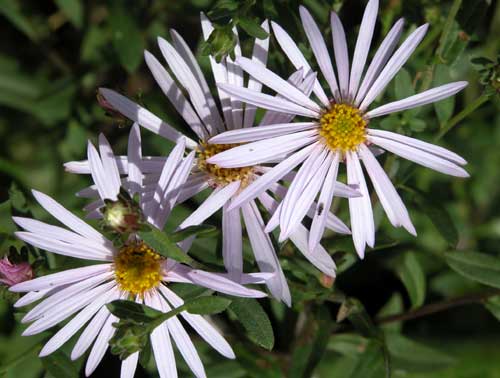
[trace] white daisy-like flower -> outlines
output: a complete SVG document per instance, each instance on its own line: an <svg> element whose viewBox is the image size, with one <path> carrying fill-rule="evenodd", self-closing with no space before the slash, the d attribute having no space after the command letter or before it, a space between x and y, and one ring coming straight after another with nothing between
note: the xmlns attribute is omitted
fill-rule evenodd
<svg viewBox="0 0 500 378"><path fill-rule="evenodd" d="M350 68L345 32L337 13L331 12L331 24L337 76L319 28L306 8L300 7L302 23L317 63L332 93L332 98L328 97L317 79L312 86L317 102L268 69L240 56L236 61L244 71L279 94L279 98L227 83L220 83L218 87L229 95L258 107L313 119L310 123L293 123L229 131L211 138L209 143L244 144L209 158L208 162L226 168L235 168L253 164L261 164L288 156L276 166L244 189L232 203L231 207L243 206L296 167L302 163L281 205L280 211L274 214L275 219L267 229L281 225L280 240L287 239L297 228L319 194L312 223L308 246L313 250L322 238L325 226L325 210L331 207L339 163L346 162L348 184L357 184L363 196L348 199L354 245L360 257L364 257L365 245L374 246L375 232L372 207L361 164L363 163L390 222L397 227L402 226L412 234L417 234L406 208L390 180L371 151L380 148L437 171L457 177L469 177L462 167L467 162L456 154L438 146L392 132L370 128L370 120L376 117L435 102L453 95L465 87L468 82L461 81L440 86L409 97L368 110L371 104L403 66L425 35L428 25L420 26L396 49L403 27L403 19L399 20L388 33L365 71L365 67L377 17L378 0L370 0L365 10ZM272 23L273 31L278 43L296 68L302 68L307 75L311 67L291 37L276 23Z"/></svg>
<svg viewBox="0 0 500 378"><path fill-rule="evenodd" d="M199 138L199 144L183 135L144 108L112 90L101 88L100 93L114 109L140 125L172 141L185 139L187 147L197 151L191 176L182 189L177 202L182 202L207 189L212 191L209 197L181 224L181 228L200 224L222 208L223 254L225 267L234 280L239 281L243 270L242 241L242 217L256 261L261 271L275 274L266 281L272 295L290 305L291 301L290 292L269 234L266 230L263 218L254 198L239 208L230 209L233 198L271 168L266 166L250 163L245 167L234 169L224 169L206 162L210 157L235 145L229 144L217 145L207 144L208 139L225 131L235 129L250 130L254 126L256 108L227 95L224 91L218 90L222 111L221 115L200 68L187 44L177 32L171 31L173 45L162 38L157 38L161 52L178 83L151 53L145 51L145 60L159 86L178 112ZM310 262L328 276L335 276L335 262L320 244L310 251L307 246L308 230L300 225L290 235L290 239ZM246 86L241 68L229 57L219 64L210 56L213 74L216 82L227 83L254 91L260 91L262 84L250 77ZM256 197L266 210L272 214L279 207L276 199L284 196L288 189L276 180ZM159 172L155 157L141 163L148 167L145 178L145 199L153 196ZM289 80L290 85L308 96L316 79L314 72L305 76L300 68ZM258 67L265 68L269 39L260 40L256 39L251 60ZM289 123L294 115L271 111L266 114L260 124L264 125ZM351 233L344 223L329 211L325 211L326 227L343 234ZM66 163L66 170L77 173L90 173L87 162ZM360 195L351 187L338 183L335 190L336 195L345 197ZM213 28L209 20L201 14L204 38L208 38ZM311 127L312 123L299 123L292 126L295 130ZM241 50L238 43L235 50L236 56L241 56ZM292 180L293 174L282 176L282 180ZM308 214L312 217L315 211L311 204ZM262 28L269 30L268 23L264 21ZM120 157L119 162L126 162L128 157Z"/></svg>
<svg viewBox="0 0 500 378"><path fill-rule="evenodd" d="M42 207L68 228L63 228L28 218L14 217L14 221L26 231L15 232L18 238L36 247L58 254L84 260L100 261L100 263L63 271L20 283L9 288L15 292L28 292L14 306L19 307L41 300L23 317L22 322L31 324L22 335L34 335L49 329L70 318L46 343L40 353L41 357L49 355L59 348L82 328L84 328L71 353L71 359L77 359L91 348L85 367L85 375L90 375L102 359L115 330L112 324L118 320L104 305L114 300L125 299L136 300L163 312L167 312L182 305L184 301L168 287L168 283L175 282L189 283L234 296L259 298L266 296L261 291L247 288L229 279L226 275L197 270L162 257L137 237L131 237L122 247L115 247L111 241L45 194L33 190L34 196ZM197 378L207 377L202 362L188 334L177 317L172 317L154 330L149 337L160 377L177 377L176 364L171 339ZM116 199L121 185L115 158L106 140L100 137L100 158L95 147L89 144L90 166L97 190L103 199ZM178 195L178 189L188 176L194 153L182 160L185 146L181 140L164 164L163 172L169 172L169 180L157 184L164 198L173 199ZM213 326L202 316L183 312L179 315L207 342L226 358L235 358L232 348ZM139 351L122 361L121 378L133 377L137 365ZM143 209L158 222L163 222L164 212L160 204L146 202ZM129 184L140 188L142 175L134 162L128 162ZM246 274L243 279L251 283L259 282L259 278ZM162 204L171 203L166 199Z"/></svg>

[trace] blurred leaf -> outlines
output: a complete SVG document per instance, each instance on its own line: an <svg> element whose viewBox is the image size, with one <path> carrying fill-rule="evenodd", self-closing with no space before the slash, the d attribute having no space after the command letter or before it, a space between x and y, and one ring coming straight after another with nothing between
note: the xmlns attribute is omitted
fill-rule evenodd
<svg viewBox="0 0 500 378"><path fill-rule="evenodd" d="M208 237L213 237L217 233L217 229L215 226L202 224L200 225L187 227L181 230L176 231L170 235L170 240L175 243L182 241L192 236L196 236L201 238Z"/></svg>
<svg viewBox="0 0 500 378"><path fill-rule="evenodd" d="M243 17L238 19L238 24L246 33L255 38L262 39L263 39L267 38L269 34L260 25L256 20L248 17Z"/></svg>
<svg viewBox="0 0 500 378"><path fill-rule="evenodd" d="M418 308L424 303L426 291L426 279L422 268L414 252L409 252L404 255L403 260L397 269L398 274L408 293L412 304L412 308Z"/></svg>
<svg viewBox="0 0 500 378"><path fill-rule="evenodd" d="M411 96L415 94L415 90L413 86L412 80L410 75L406 69L402 68L398 73L395 78L395 95L397 99L402 99Z"/></svg>
<svg viewBox="0 0 500 378"><path fill-rule="evenodd" d="M238 9L240 1L238 0L218 0L212 8L207 15L211 20L217 20L221 18L229 17L233 16Z"/></svg>
<svg viewBox="0 0 500 378"><path fill-rule="evenodd" d="M231 310L245 329L250 340L262 347L269 350L272 350L274 343L274 335L271 323L266 313L259 304L257 300L250 298L232 298L232 302L229 307L229 310Z"/></svg>
<svg viewBox="0 0 500 378"><path fill-rule="evenodd" d="M13 182L10 187L9 190L9 194L10 202L13 208L18 211L22 212L26 212L28 210L26 198L23 192L20 191L15 182Z"/></svg>
<svg viewBox="0 0 500 378"><path fill-rule="evenodd" d="M77 28L81 28L83 25L83 9L80 0L55 0L56 3L61 10L67 15L70 20Z"/></svg>
<svg viewBox="0 0 500 378"><path fill-rule="evenodd" d="M491 286L496 288L500 288L500 260L498 257L476 252L457 252L449 252L445 254L446 260L452 269L464 276L468 278L486 285Z"/></svg>
<svg viewBox="0 0 500 378"><path fill-rule="evenodd" d="M157 229L152 227L147 231L139 231L138 233L141 239L152 248L159 254L165 257L170 258L182 263L191 264L193 263L193 259L191 258L181 249L173 242L169 238L166 234L161 231Z"/></svg>
<svg viewBox="0 0 500 378"><path fill-rule="evenodd" d="M130 73L134 73L141 63L143 56L144 44L139 27L137 25L133 13L125 8L125 3L114 2L111 10L110 25L112 32L113 45L118 55L119 60L123 67Z"/></svg>
<svg viewBox="0 0 500 378"><path fill-rule="evenodd" d="M186 301L184 305L185 309L189 312L193 314L208 315L216 314L224 311L231 304L231 300L223 297L217 296L203 296Z"/></svg>
<svg viewBox="0 0 500 378"><path fill-rule="evenodd" d="M455 247L458 242L458 232L452 218L442 204L433 199L432 196L426 195L414 189L408 189L413 195L413 199L422 212L424 214L429 218L440 234L449 244L450 246Z"/></svg>
<svg viewBox="0 0 500 378"><path fill-rule="evenodd" d="M378 378L383 376L383 372L384 360L379 346L372 342L368 343L366 348L360 356L349 378Z"/></svg>
<svg viewBox="0 0 500 378"><path fill-rule="evenodd" d="M414 132L420 132L424 131L427 125L425 121L421 119L412 117L408 122L411 130Z"/></svg>
<svg viewBox="0 0 500 378"><path fill-rule="evenodd" d="M450 30L447 36L443 42L442 53L441 57L442 63L449 67L455 63L465 49L470 39L470 37L465 32L460 29L458 22L454 21Z"/></svg>
<svg viewBox="0 0 500 378"><path fill-rule="evenodd" d="M342 334L333 334L329 341L328 348L337 352L343 355L351 357L356 358L365 351L367 347L370 340L358 334L350 333L344 333Z"/></svg>
<svg viewBox="0 0 500 378"><path fill-rule="evenodd" d="M21 7L21 3L15 1L7 0L0 0L0 13L2 14L18 29L31 39L31 40L36 41L38 36L35 30L26 16L22 12Z"/></svg>
<svg viewBox="0 0 500 378"><path fill-rule="evenodd" d="M448 367L456 361L453 358L437 350L411 340L397 333L390 333L386 335L386 341L395 369L410 372L420 372L440 370Z"/></svg>
<svg viewBox="0 0 500 378"><path fill-rule="evenodd" d="M402 313L404 309L402 297L400 293L394 293L387 302L378 313L377 316L379 318L392 315L396 315ZM398 321L390 322L391 323L382 324L381 327L384 331L397 332L401 332L402 322Z"/></svg>
<svg viewBox="0 0 500 378"><path fill-rule="evenodd" d="M43 358L42 359L43 365L49 374L55 378L66 378L79 377L79 372L74 363L63 351L58 350Z"/></svg>
<svg viewBox="0 0 500 378"><path fill-rule="evenodd" d="M493 296L495 297L488 298L484 305L485 305L486 309L488 309L496 319L500 321L500 296Z"/></svg>
<svg viewBox="0 0 500 378"><path fill-rule="evenodd" d="M433 103L434 108L438 117L440 124L443 124L450 119L453 114L455 103L455 99L453 95L447 98ZM435 74L433 84L434 88L435 87L448 83L452 81L450 75L450 68L443 64L438 64L435 69Z"/></svg>

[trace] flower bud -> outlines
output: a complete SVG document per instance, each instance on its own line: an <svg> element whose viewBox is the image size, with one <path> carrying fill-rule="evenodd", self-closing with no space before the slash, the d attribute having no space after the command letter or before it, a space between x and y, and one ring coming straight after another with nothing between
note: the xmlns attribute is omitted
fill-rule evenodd
<svg viewBox="0 0 500 378"><path fill-rule="evenodd" d="M8 286L10 286L29 280L33 278L33 272L32 268L30 264L26 262L22 262L18 264L14 264L10 262L6 255L4 258L0 260L0 282Z"/></svg>
<svg viewBox="0 0 500 378"><path fill-rule="evenodd" d="M140 227L143 217L140 209L132 200L128 201L121 198L117 201L105 201L106 205L103 211L103 219L105 226L119 233L129 233L137 231Z"/></svg>

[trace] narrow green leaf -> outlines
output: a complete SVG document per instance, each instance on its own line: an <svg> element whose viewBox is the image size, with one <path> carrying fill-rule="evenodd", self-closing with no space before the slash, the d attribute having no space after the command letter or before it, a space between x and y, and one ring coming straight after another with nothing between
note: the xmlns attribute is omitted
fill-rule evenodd
<svg viewBox="0 0 500 378"><path fill-rule="evenodd" d="M171 234L170 235L170 240L175 243L182 241L192 236L196 236L201 238L212 237L217 231L216 227L209 225L202 224L195 226L190 226L181 230L179 230Z"/></svg>
<svg viewBox="0 0 500 378"><path fill-rule="evenodd" d="M500 321L500 296L496 296L488 299L485 303L485 308L489 310L496 319Z"/></svg>
<svg viewBox="0 0 500 378"><path fill-rule="evenodd" d="M142 60L142 53L144 49L144 42L141 36L141 32L135 21L133 14L129 11L119 2L113 2L114 5L111 11L112 16L109 18L113 41L113 45L118 55L119 60L123 67L130 73L135 72Z"/></svg>
<svg viewBox="0 0 500 378"><path fill-rule="evenodd" d="M63 351L59 350L41 359L43 365L47 372L54 378L76 378L80 375L74 363Z"/></svg>
<svg viewBox="0 0 500 378"><path fill-rule="evenodd" d="M163 314L163 312L154 309L148 306L131 301L127 300L115 300L105 305L111 313L121 319L126 319L138 322L147 322Z"/></svg>
<svg viewBox="0 0 500 378"><path fill-rule="evenodd" d="M451 268L460 274L470 279L495 288L500 288L500 258L483 253L473 252L460 252L449 252L445 254L446 260Z"/></svg>
<svg viewBox="0 0 500 378"><path fill-rule="evenodd" d="M412 304L412 308L418 308L424 303L426 291L426 282L425 275L416 255L412 252L407 252L404 257L403 260L397 269L397 272L407 291Z"/></svg>
<svg viewBox="0 0 500 378"><path fill-rule="evenodd" d="M263 29L257 21L251 18L248 17L238 18L238 24L246 33L255 38L262 39L263 39L267 38L269 34Z"/></svg>
<svg viewBox="0 0 500 378"><path fill-rule="evenodd" d="M69 19L77 28L81 28L83 25L83 9L80 0L55 0L56 3L61 10L66 14Z"/></svg>
<svg viewBox="0 0 500 378"><path fill-rule="evenodd" d="M21 7L21 3L15 1L7 0L0 0L0 13L8 20L19 30L22 32L32 40L34 41L38 40L38 36L33 26L29 20L22 12Z"/></svg>
<svg viewBox="0 0 500 378"><path fill-rule="evenodd" d="M249 298L233 298L229 308L236 316L245 329L250 340L251 340L258 345L266 349L271 350L274 345L274 335L270 320L265 312L260 305L257 300Z"/></svg>
<svg viewBox="0 0 500 378"><path fill-rule="evenodd" d="M189 312L193 314L207 315L216 314L222 312L228 308L231 303L230 299L218 296L203 296L185 302L184 308Z"/></svg>
<svg viewBox="0 0 500 378"><path fill-rule="evenodd" d="M443 352L411 340L397 333L391 333L386 335L386 341L389 351L391 354L395 369L407 372L407 373L431 371L445 369L455 362L453 358Z"/></svg>
<svg viewBox="0 0 500 378"><path fill-rule="evenodd" d="M142 240L159 254L165 257L173 259L180 262L188 264L192 264L193 260L173 242L169 238L166 234L156 228L152 228L146 231L139 231L138 233Z"/></svg>

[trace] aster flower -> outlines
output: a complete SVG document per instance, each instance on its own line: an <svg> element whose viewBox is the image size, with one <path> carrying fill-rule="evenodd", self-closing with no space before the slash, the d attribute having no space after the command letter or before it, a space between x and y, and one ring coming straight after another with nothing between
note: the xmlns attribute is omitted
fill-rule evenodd
<svg viewBox="0 0 500 378"><path fill-rule="evenodd" d="M245 225L256 261L262 272L275 273L266 283L273 296L290 305L291 299L290 292L269 234L265 229L264 221L254 198L239 209L229 209L234 197L262 175L269 171L270 167L254 164L234 169L223 169L207 162L211 156L234 146L232 144L212 145L207 143L207 139L227 130L239 129L246 130L254 127L256 107L249 105L245 106L237 99L226 95L224 91L218 91L222 110L221 116L207 83L195 58L186 43L177 32L172 31L173 45L162 38L158 38L159 47L178 84L164 67L153 55L146 51L145 58L147 64L161 89L199 139L199 144L181 134L149 111L110 89L101 89L100 93L114 109L144 127L172 141L185 139L187 147L196 150L195 163L190 177L179 195L178 203L190 198L206 189L212 190L210 196L181 224L181 228L200 224L222 208L223 254L225 266L233 280L239 281L243 271L242 240L242 217ZM290 239L311 263L328 276L335 276L335 262L321 245L312 250L307 249L308 230L301 225L290 235ZM220 63L209 57L213 73L216 82L230 83L258 92L262 86L257 80L250 78L246 87L242 69L229 57ZM276 181L259 195L258 199L271 215L278 206L275 198L283 198L287 188ZM147 166L144 199L153 196L159 171L154 158L143 162ZM304 75L301 69L289 78L290 85L309 94L315 81L315 74ZM259 67L265 68L269 40L255 40L251 61ZM326 226L334 231L345 234L351 233L343 222L330 212L326 210ZM280 112L267 112L260 125L287 123L294 117ZM351 196L360 195L352 187L339 183L335 193L340 196ZM86 163L66 163L67 170L77 173L89 173ZM201 15L204 37L208 38L213 28L208 19ZM241 57L241 50L238 44L234 53ZM261 26L268 31L268 25L265 21ZM120 157L119 161L126 161L127 157ZM308 215L314 215L312 206ZM283 180L291 179L291 175Z"/></svg>
<svg viewBox="0 0 500 378"><path fill-rule="evenodd" d="M9 288L15 292L28 292L14 305L18 307L28 305L40 300L23 318L23 323L32 323L22 335L35 335L71 318L68 322L53 335L40 352L41 357L49 355L59 348L82 328L84 328L71 353L72 360L78 358L91 348L85 367L85 375L90 375L102 359L115 332L113 324L118 319L108 311L105 304L118 299L131 299L165 312L182 305L184 301L167 286L172 282L189 283L227 294L243 297L265 297L264 293L235 283L224 275L197 270L162 257L132 233L128 241L120 247L115 247L111 241L44 193L32 191L40 205L67 228L51 225L29 218L13 217L14 221L25 230L15 233L18 238L36 247L58 254L84 260L100 261L100 263L63 271L20 283ZM177 377L176 365L171 339L196 377L206 377L203 365L194 345L177 317L172 317L154 330L149 336L160 377ZM194 152L183 159L184 144L181 140L164 164L162 172L168 172L168 180L157 182L158 191L165 199L162 204L149 201L143 203L144 212L158 224L162 224L168 215L169 198L174 202L179 186L183 184L189 172ZM117 198L121 186L116 160L105 138L101 137L99 145L101 157L93 146L89 143L89 158L92 175L101 198L108 200ZM212 347L227 358L235 358L232 348L212 325L202 316L182 312L180 316ZM139 351L122 360L122 377L133 377L137 365ZM132 161L128 165L130 187L140 187L141 172L131 173L138 167ZM257 281L251 276L244 276L250 284ZM139 130L137 126L132 131L132 135Z"/></svg>
<svg viewBox="0 0 500 378"><path fill-rule="evenodd" d="M406 208L390 180L374 156L373 147L380 148L437 171L457 177L469 177L462 167L467 162L456 154L441 147L396 133L368 127L373 118L438 101L453 95L465 87L467 82L455 82L427 90L421 93L368 110L370 106L409 58L426 33L428 25L420 26L396 49L403 27L402 18L393 26L365 70L378 10L378 0L370 0L365 10L350 68L346 39L342 24L336 13L331 12L331 24L337 76L319 28L306 8L300 6L300 14L305 32L317 63L330 89L332 98L328 97L318 81L313 83L313 91L318 101L313 100L268 69L242 57L236 59L240 67L254 78L279 94L279 98L226 83L219 84L219 88L229 95L259 107L312 119L311 123L291 123L241 130L232 130L211 138L209 143L244 144L211 157L207 162L232 169L253 164L261 164L286 156L279 164L244 189L232 203L230 209L242 206L302 163L280 207L268 229L280 225L280 240L286 239L297 228L318 195L308 245L311 250L319 243L325 227L325 209L330 209L340 161L346 163L348 184L358 184L362 197L348 199L354 245L360 257L364 256L365 245L374 246L375 236L372 206L361 164L363 163L388 218L395 227L403 227L412 234L417 235ZM303 68L305 75L311 71L311 67L290 36L277 23L272 23L273 31L278 43L296 68Z"/></svg>

